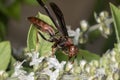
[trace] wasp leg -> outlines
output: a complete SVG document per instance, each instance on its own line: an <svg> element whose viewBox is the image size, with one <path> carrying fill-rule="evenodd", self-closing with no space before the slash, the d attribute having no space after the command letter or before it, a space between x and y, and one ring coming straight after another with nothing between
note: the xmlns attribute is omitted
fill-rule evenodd
<svg viewBox="0 0 120 80"><path fill-rule="evenodd" d="M53 40L45 38L41 32L38 32L43 39L49 42L53 42Z"/></svg>
<svg viewBox="0 0 120 80"><path fill-rule="evenodd" d="M57 43L55 43L52 47L52 56L54 56L57 49Z"/></svg>
<svg viewBox="0 0 120 80"><path fill-rule="evenodd" d="M52 57L54 57L56 49L57 48L52 48Z"/></svg>

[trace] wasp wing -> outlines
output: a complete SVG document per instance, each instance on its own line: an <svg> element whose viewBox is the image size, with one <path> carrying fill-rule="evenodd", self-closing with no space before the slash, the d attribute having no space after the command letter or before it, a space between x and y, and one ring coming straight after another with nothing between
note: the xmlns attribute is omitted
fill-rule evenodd
<svg viewBox="0 0 120 80"><path fill-rule="evenodd" d="M54 3L52 2L51 1L50 5L58 20L60 26L63 34L64 36L68 36L68 34L65 22L63 14L59 7Z"/></svg>
<svg viewBox="0 0 120 80"><path fill-rule="evenodd" d="M55 20L53 16L48 8L45 4L43 0L37 0L39 4L43 7L50 18L54 24L55 26L62 35L63 33L63 31L60 27L60 25L59 27Z"/></svg>

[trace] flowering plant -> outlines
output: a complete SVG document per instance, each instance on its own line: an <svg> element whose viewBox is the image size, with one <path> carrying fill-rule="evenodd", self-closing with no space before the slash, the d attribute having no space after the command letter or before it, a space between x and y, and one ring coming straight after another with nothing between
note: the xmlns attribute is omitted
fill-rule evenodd
<svg viewBox="0 0 120 80"><path fill-rule="evenodd" d="M95 12L95 18L98 24L91 27L90 28L88 24L85 20L80 22L81 27L76 29L75 31L68 27L68 30L69 36L73 37L73 40L75 45L79 45L80 43L84 43L86 42L88 38L88 34L92 31L98 29L100 30L102 35L107 38L110 34L111 32L110 23L114 23L117 41L117 43L115 43L115 47L111 50L107 50L107 52L101 57L95 54L89 52L85 50L79 49L77 56L74 60L74 63L71 63L71 61L68 61L68 56L64 55L62 51L60 50L56 51L55 55L51 57L52 53L51 47L53 43L48 42L43 39L38 35L37 34L36 36L37 32L36 28L32 24L29 30L27 41L27 47L24 51L22 56L22 61L15 60L11 53L12 52L10 44L8 41L0 43L0 59L4 59L0 61L0 79L3 80L119 80L120 78L120 59L119 61L120 53L120 28L119 30L120 23L119 25L120 17L119 19L120 10L112 4L110 4L112 14L112 18L108 18L108 13L105 11L100 14L100 16L97 16ZM46 21L46 23L50 24L54 26L54 25L51 20L47 16L40 13L39 12L37 16L41 19ZM44 36L48 37L45 33Z"/></svg>

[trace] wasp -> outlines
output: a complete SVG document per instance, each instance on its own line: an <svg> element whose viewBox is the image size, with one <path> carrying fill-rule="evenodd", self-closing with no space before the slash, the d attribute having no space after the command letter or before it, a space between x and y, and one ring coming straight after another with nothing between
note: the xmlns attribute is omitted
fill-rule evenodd
<svg viewBox="0 0 120 80"><path fill-rule="evenodd" d="M38 32L41 37L45 40L51 42L53 42L54 43L52 47L52 53L54 56L55 51L60 48L61 50L62 48L62 51L66 52L64 53L68 55L68 59L70 60L73 56L76 56L78 52L78 48L74 45L72 40L68 35L68 34L64 18L62 11L60 9L55 3L51 2L50 1L50 6L56 16L56 18L58 22L58 23L56 22L53 16L45 3L41 0L37 0L38 2L44 9L54 24L57 30L59 31L56 33L52 26L48 24L42 20L36 17L28 17L28 19L32 24L36 26L36 28L40 31ZM42 33L43 32L48 33L50 37L48 40ZM57 36L57 34L60 34L60 36Z"/></svg>

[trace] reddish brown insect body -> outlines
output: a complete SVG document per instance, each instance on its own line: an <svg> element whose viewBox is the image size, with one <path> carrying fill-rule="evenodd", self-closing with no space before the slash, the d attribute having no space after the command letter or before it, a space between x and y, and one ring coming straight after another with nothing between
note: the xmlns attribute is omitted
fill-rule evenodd
<svg viewBox="0 0 120 80"><path fill-rule="evenodd" d="M56 34L55 33L51 26L46 23L43 21L35 17L28 17L28 20L33 24L39 29L44 32L46 32L52 35Z"/></svg>
<svg viewBox="0 0 120 80"><path fill-rule="evenodd" d="M66 54L68 55L69 59L76 55L78 51L78 48L75 46L74 45L71 39L67 37L62 36L60 37L59 38L54 40L55 43L54 44L52 47L53 49L53 55L55 51L54 49L59 48L61 48L65 53Z"/></svg>
<svg viewBox="0 0 120 80"><path fill-rule="evenodd" d="M39 33L43 39L46 39L45 40L50 42L54 42L54 46L53 44L52 49L53 54L55 53L56 49L60 48L68 55L69 59L70 59L78 53L78 49L73 43L71 39L69 38L66 27L64 26L66 26L64 20L63 15L61 11L58 6L54 3L50 3L50 5L56 16L58 20L60 26L58 26L58 25L55 21L51 15L50 11L48 9L45 5L41 0L38 0L38 1L40 4L46 11L51 19L55 25L55 27L58 29L59 33L57 34L61 33L61 35L59 36L57 36L54 30L51 25L48 24L40 19L39 19L35 17L29 17L28 20L37 27L37 29L41 30L39 31ZM50 39L45 38L43 34L40 32L40 31L44 32L48 33L51 37Z"/></svg>
<svg viewBox="0 0 120 80"><path fill-rule="evenodd" d="M37 27L37 29L41 30L41 31L49 33L51 36L52 34L52 39L48 40L46 38L47 41L54 42L54 45L52 46L53 50L52 53L53 51L53 55L58 47L59 48L60 48L67 53L70 53L68 55L70 59L71 57L76 55L78 51L77 47L75 46L74 45L71 39L72 38L70 38L67 36L61 36L59 37L55 36L54 37L55 33L52 27L43 21L35 17L29 17L28 20Z"/></svg>

